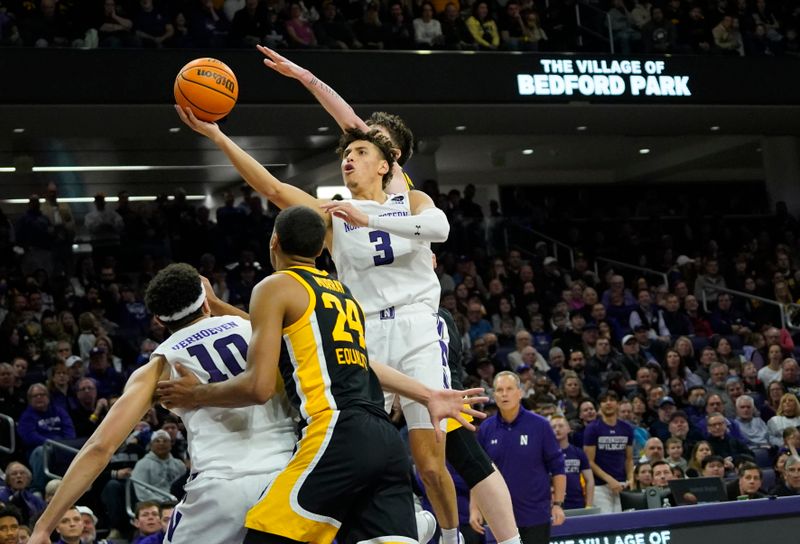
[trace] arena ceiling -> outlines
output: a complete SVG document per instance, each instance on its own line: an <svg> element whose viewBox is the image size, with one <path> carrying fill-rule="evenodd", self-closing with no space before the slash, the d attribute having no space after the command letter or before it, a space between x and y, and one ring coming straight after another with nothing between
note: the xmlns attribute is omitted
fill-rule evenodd
<svg viewBox="0 0 800 544"><path fill-rule="evenodd" d="M762 138L772 136L799 135L800 108L793 106L621 106L576 103L555 105L456 105L416 106L387 104L355 109L365 115L375 108L402 114L418 138L417 161L412 161L409 170L424 178L436 175L441 185L524 183L528 184L699 181L710 180L747 181L763 179ZM191 195L217 195L240 181L224 157L212 144L183 126L169 106L141 105L0 105L0 185L0 199L22 198L41 189L51 180L58 182L62 196L85 197L101 190L111 195L126 187L133 195L154 195L181 186ZM241 104L224 124L224 130L263 164L272 164L280 178L310 189L320 184L336 184L340 176L333 152L339 131L320 107L312 105L260 106ZM143 167L137 170L39 171L52 166Z"/></svg>

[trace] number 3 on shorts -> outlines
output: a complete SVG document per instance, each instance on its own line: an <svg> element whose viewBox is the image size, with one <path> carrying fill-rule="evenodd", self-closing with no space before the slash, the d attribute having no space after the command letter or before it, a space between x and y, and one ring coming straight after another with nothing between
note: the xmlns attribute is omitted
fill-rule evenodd
<svg viewBox="0 0 800 544"><path fill-rule="evenodd" d="M375 244L375 248L379 253L378 255L374 255L373 258L375 266L387 265L392 263L394 260L394 255L391 246L391 241L389 233L385 231L376 230L369 233L369 238L371 242Z"/></svg>

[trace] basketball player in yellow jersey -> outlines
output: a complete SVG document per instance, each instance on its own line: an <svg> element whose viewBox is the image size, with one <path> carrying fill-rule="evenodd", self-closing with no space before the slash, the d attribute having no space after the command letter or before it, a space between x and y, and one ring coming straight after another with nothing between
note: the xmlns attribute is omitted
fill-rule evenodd
<svg viewBox="0 0 800 544"><path fill-rule="evenodd" d="M450 230L446 217L425 193L413 190L400 195L387 195L382 187L388 182L394 161L390 143L377 131L352 131L342 136L339 150L343 180L354 196L350 201L323 202L294 186L281 182L223 133L216 124L199 121L190 111L176 108L182 120L194 130L210 139L225 153L248 184L280 208L296 205L306 205L317 211L326 223L326 243L336 265L339 278L350 287L364 311L370 356L433 388L449 388L450 375L446 356L447 336L446 329L437 312L440 295L439 281L431 266L432 258L430 243L445 241ZM457 508L454 485L445 465L445 440L437 441L425 407L411 399L401 397L401 405L409 430L409 444L416 468L422 479L442 531L444 544L459 543ZM393 400L391 395L386 401L389 408Z"/></svg>
<svg viewBox="0 0 800 544"><path fill-rule="evenodd" d="M446 447L446 459L466 482L470 488L472 498L470 522L475 530L482 533L483 518L485 518L498 542L502 544L519 544L519 536L513 512L510 494L505 482L477 441L473 433L458 428L450 422ZM411 157L413 146L413 133L399 116L383 112L374 112L365 121L360 118L349 104L332 88L309 71L267 47L256 46L266 57L263 64L282 75L299 81L319 102L334 119L343 131L355 128L360 130L377 129L390 140L396 164L392 168L392 177L386 188L387 193L401 193L413 188L410 178L402 168ZM451 372L454 377L453 386L458 387L455 377L461 369L454 369L451 362Z"/></svg>
<svg viewBox="0 0 800 544"><path fill-rule="evenodd" d="M480 413L462 406L463 396L483 391L479 388L466 391L433 390L390 368L369 360L366 349L362 310L345 285L314 268L315 258L321 254L327 229L320 215L309 207L297 206L283 210L278 216L270 243L271 262L278 272L259 283L253 291L250 316L252 333L245 372L225 381L204 385L190 372L181 372L181 380L159 383L158 391L165 406L191 409L203 406L234 407L264 403L274 394L279 370L289 399L297 407L305 424L301 439L288 466L273 480L262 498L247 514L245 544L285 544L290 541L326 544L336 538L339 543L375 542L416 544L417 535L406 453L398 431L392 426L385 411L381 386L425 404L435 429L444 418L454 418L469 426L461 415L462 410L474 416ZM488 398L475 397L467 402L483 402Z"/></svg>

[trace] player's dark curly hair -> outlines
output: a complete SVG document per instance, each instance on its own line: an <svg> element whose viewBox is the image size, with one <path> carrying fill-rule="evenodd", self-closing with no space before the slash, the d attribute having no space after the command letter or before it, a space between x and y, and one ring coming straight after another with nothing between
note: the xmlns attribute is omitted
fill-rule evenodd
<svg viewBox="0 0 800 544"><path fill-rule="evenodd" d="M169 265L158 272L148 285L145 295L145 303L150 312L156 315L172 315L192 304L199 296L203 288L198 271L191 265L184 263L177 263ZM190 315L177 321L163 323L172 331L179 329L202 315L202 307Z"/></svg>
<svg viewBox="0 0 800 544"><path fill-rule="evenodd" d="M318 256L322 250L327 228L322 218L317 212L306 206L291 206L281 211L276 218L274 228L282 251L289 255L310 258Z"/></svg>
<svg viewBox="0 0 800 544"><path fill-rule="evenodd" d="M366 120L366 124L371 127L383 127L388 131L393 146L399 149L401 154L397 161L400 166L403 166L411 157L413 153L414 138L411 130L399 116L383 112L375 112Z"/></svg>
<svg viewBox="0 0 800 544"><path fill-rule="evenodd" d="M392 151L392 144L386 137L377 130L372 130L365 132L358 129L349 129L341 136L336 153L342 158L346 149L351 143L358 141L366 141L372 143L378 148L389 167L387 173L383 175L383 188L387 186L392 176L392 171L395 161Z"/></svg>
<svg viewBox="0 0 800 544"><path fill-rule="evenodd" d="M16 519L17 523L21 525L23 522L23 517L20 511L16 506L10 505L4 505L0 510L0 518L7 517L13 517Z"/></svg>

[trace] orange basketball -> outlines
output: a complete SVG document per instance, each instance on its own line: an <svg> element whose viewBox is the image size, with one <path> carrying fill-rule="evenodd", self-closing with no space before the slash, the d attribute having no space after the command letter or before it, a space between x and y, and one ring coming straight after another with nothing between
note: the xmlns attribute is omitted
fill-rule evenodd
<svg viewBox="0 0 800 544"><path fill-rule="evenodd" d="M238 97L238 83L232 70L225 64L218 60L211 58L198 58L187 64L179 71L174 84L174 96L177 104L183 108L190 107L197 118L206 121L215 121L227 115L235 105Z"/></svg>

